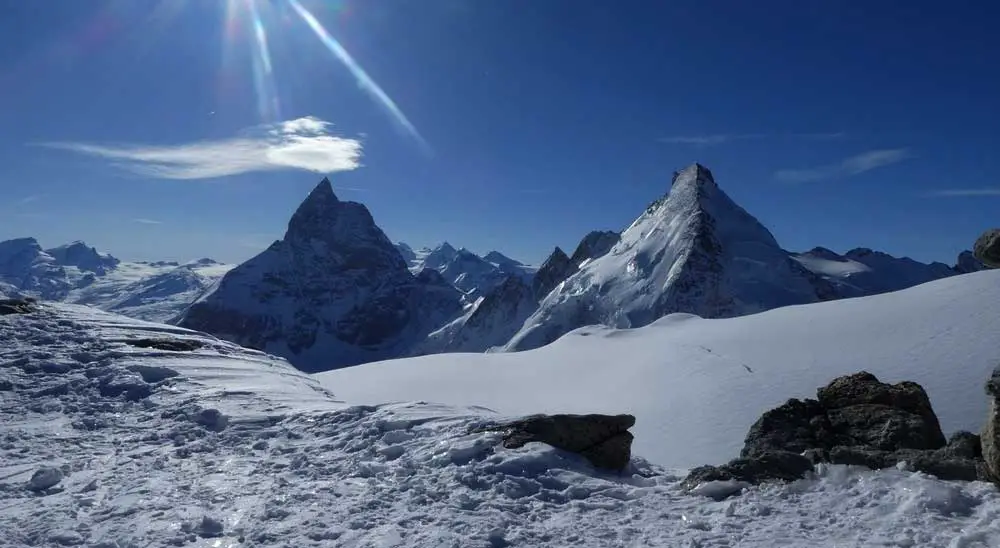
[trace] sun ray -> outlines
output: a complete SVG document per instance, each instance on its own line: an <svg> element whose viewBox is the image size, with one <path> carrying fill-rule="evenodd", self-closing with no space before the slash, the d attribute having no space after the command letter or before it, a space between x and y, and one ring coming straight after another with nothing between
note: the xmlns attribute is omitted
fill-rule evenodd
<svg viewBox="0 0 1000 548"><path fill-rule="evenodd" d="M429 151L429 146L415 127L404 114L397 105L387 94L359 65L349 53L322 25L298 0L288 0L289 4L298 15L312 30L327 48L353 75L361 88L374 98L391 117L427 151Z"/></svg>
<svg viewBox="0 0 1000 548"><path fill-rule="evenodd" d="M266 31L262 21L256 0L244 0L248 6L251 17L251 22L256 45L256 52L253 58L254 85L257 96L258 111L262 120L266 122L272 122L280 119L279 103Z"/></svg>

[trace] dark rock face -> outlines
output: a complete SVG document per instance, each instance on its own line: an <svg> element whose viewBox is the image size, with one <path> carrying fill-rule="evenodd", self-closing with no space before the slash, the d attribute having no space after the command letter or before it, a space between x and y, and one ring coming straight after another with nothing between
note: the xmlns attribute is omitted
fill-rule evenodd
<svg viewBox="0 0 1000 548"><path fill-rule="evenodd" d="M707 466L696 468L684 482L690 489L702 482L714 480L736 480L751 483L773 480L786 481L803 477L818 463L861 465L874 469L892 467L903 461L911 468L948 480L982 480L987 478L984 458L987 444L974 434L959 431L946 441L926 393L920 385L906 381L892 385L881 382L867 371L839 377L817 391L817 399L790 399L784 404L763 414L749 429L740 458L722 466Z"/></svg>
<svg viewBox="0 0 1000 548"><path fill-rule="evenodd" d="M19 314L27 314L32 312L35 310L34 299L0 299L0 315Z"/></svg>
<svg viewBox="0 0 1000 548"><path fill-rule="evenodd" d="M542 299L554 288L577 270L576 266L561 248L556 247L536 273L533 282L533 292L537 299Z"/></svg>
<svg viewBox="0 0 1000 548"><path fill-rule="evenodd" d="M124 341L129 345L140 348L151 348L161 350L177 352L192 351L202 347L203 343L199 341L193 340L172 339L166 338L157 339L153 338L143 338L141 339L132 339Z"/></svg>
<svg viewBox="0 0 1000 548"><path fill-rule="evenodd" d="M403 355L430 332L461 313L461 293L452 287L439 285L440 277L416 278L409 270L405 259L376 224L364 204L340 201L334 194L330 182L324 178L292 215L283 239L272 244L267 250L229 271L212 291L188 308L178 325L206 332L241 345L281 355L303 371L320 371Z"/></svg>
<svg viewBox="0 0 1000 548"><path fill-rule="evenodd" d="M960 253L957 259L956 264L953 268L957 273L962 274L980 271L989 268L978 259L977 259L972 251L966 250Z"/></svg>
<svg viewBox="0 0 1000 548"><path fill-rule="evenodd" d="M598 414L580 415L558 414L560 415L536 415L488 429L505 431L504 448L517 448L531 442L541 442L563 450L577 453L588 459L595 467L613 470L623 470L630 460L633 435L627 430L635 424L635 417L631 415L602 415Z"/></svg>
<svg viewBox="0 0 1000 548"><path fill-rule="evenodd" d="M985 265L991 268L1000 268L1000 229L992 229L983 233L975 242L973 251L976 258Z"/></svg>
<svg viewBox="0 0 1000 548"><path fill-rule="evenodd" d="M99 275L105 274L119 265L121 261L110 255L99 253L94 247L90 247L81 241L76 241L69 244L46 250L46 252L54 258L59 265L75 266L82 270L89 271Z"/></svg>
<svg viewBox="0 0 1000 548"><path fill-rule="evenodd" d="M579 265L584 261L590 259L595 259L608 253L620 240L622 234L612 231L592 231L585 236L578 245L570 259L574 264Z"/></svg>
<svg viewBox="0 0 1000 548"><path fill-rule="evenodd" d="M986 390L990 400L986 421L981 434L981 449L989 479L1000 485L1000 365L994 371L986 386Z"/></svg>

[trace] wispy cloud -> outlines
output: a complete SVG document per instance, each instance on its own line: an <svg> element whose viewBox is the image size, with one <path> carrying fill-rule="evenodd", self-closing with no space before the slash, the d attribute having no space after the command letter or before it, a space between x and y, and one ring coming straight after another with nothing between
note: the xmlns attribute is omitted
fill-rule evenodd
<svg viewBox="0 0 1000 548"><path fill-rule="evenodd" d="M159 225L164 223L157 220L145 218L135 218L131 220L136 223L150 225Z"/></svg>
<svg viewBox="0 0 1000 548"><path fill-rule="evenodd" d="M927 197L977 197L1000 196L1000 188L978 188L956 189L944 189L931 191L925 194Z"/></svg>
<svg viewBox="0 0 1000 548"><path fill-rule="evenodd" d="M20 199L16 200L16 205L26 205L37 201L43 198L45 196L41 194L32 195L26 196Z"/></svg>
<svg viewBox="0 0 1000 548"><path fill-rule="evenodd" d="M47 147L71 151L112 160L115 165L144 176L184 180L215 178L251 172L293 169L324 173L352 170L360 167L361 141L335 136L330 131L330 123L314 117L305 117L254 128L235 138L162 146L140 145L103 145L74 142L52 142L39 144Z"/></svg>
<svg viewBox="0 0 1000 548"><path fill-rule="evenodd" d="M662 143L688 145L703 147L720 145L738 141L759 140L771 138L785 138L811 140L829 140L845 138L848 133L840 131L838 132L803 133L729 133L694 135L683 135L663 137L658 140Z"/></svg>
<svg viewBox="0 0 1000 548"><path fill-rule="evenodd" d="M660 142L671 144L681 144L701 146L711 146L724 144L734 141L743 140L760 139L766 137L766 134L710 134L706 135L687 135L663 137Z"/></svg>
<svg viewBox="0 0 1000 548"><path fill-rule="evenodd" d="M793 183L808 182L845 177L856 175L903 161L913 156L908 148L873 150L847 158L837 163L813 168L799 169L783 169L775 172L775 178L780 181Z"/></svg>

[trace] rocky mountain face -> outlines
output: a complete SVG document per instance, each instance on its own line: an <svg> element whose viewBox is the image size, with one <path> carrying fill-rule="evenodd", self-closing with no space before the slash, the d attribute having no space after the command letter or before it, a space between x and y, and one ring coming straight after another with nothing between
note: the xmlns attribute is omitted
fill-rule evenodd
<svg viewBox="0 0 1000 548"><path fill-rule="evenodd" d="M457 249L446 241L434 248L425 248L415 251L405 243L394 244L406 260L411 271L415 274L427 269L437 271L452 285L463 292L467 303L473 303L479 298L484 296L501 284L509 276L518 276L527 282L534 274L534 268L508 257L497 251L492 251L482 257L464 248Z"/></svg>
<svg viewBox="0 0 1000 548"><path fill-rule="evenodd" d="M736 316L788 305L814 302L824 298L810 274L782 250L768 230L727 196L718 186L707 168L695 163L675 175L669 193L649 206L606 253L587 262L544 297L538 308L506 345L506 350L524 350L545 345L571 330L589 324L603 324L622 327L640 327L672 312L687 312L710 318Z"/></svg>
<svg viewBox="0 0 1000 548"><path fill-rule="evenodd" d="M255 257L229 271L214 289L194 303L179 322L182 326L210 333L242 345L286 357L296 366L307 371L326 370L405 354L431 331L461 313L461 293L436 275L413 276L398 249L391 243L362 204L338 200L328 180L324 178L293 214L284 237Z"/></svg>

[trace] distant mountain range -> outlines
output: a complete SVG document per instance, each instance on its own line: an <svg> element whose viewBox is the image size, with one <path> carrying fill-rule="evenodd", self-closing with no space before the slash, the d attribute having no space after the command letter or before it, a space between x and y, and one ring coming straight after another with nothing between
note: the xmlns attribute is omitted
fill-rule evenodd
<svg viewBox="0 0 1000 548"><path fill-rule="evenodd" d="M168 261L152 262L124 262L110 255L102 253L80 241L44 250L35 238L21 238L0 242L0 292L88 305L141 319L159 322L175 321L182 311L225 274L232 266L209 259L202 259L182 264Z"/></svg>
<svg viewBox="0 0 1000 548"><path fill-rule="evenodd" d="M784 306L884 293L984 268L968 251L961 252L955 266L921 262L859 247L842 255L821 247L802 253L786 252L764 226L720 189L707 167L694 164L674 174L667 193L653 202L623 232L595 231L585 235L571 255L556 247L540 267L528 266L495 250L482 256L446 243L417 250L387 238L363 204L337 199L327 178L320 182L292 215L283 238L241 265L224 265L208 259L182 264L167 262L124 262L78 242L44 251L32 237L0 242L0 291L90 305L143 319L175 323L287 358L301 370L320 371L396 357L444 352L518 351L545 345L573 329L594 324L638 328L676 311L712 318L739 316Z"/></svg>

